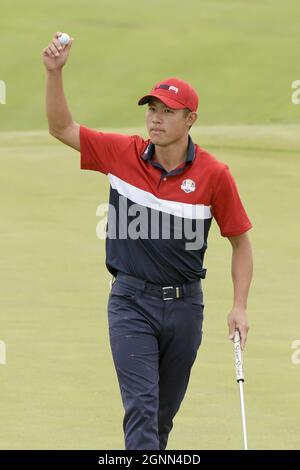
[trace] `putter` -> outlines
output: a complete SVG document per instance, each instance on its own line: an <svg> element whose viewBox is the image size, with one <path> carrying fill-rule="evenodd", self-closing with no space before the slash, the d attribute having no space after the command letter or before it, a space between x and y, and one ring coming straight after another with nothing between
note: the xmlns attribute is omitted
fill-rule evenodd
<svg viewBox="0 0 300 470"><path fill-rule="evenodd" d="M245 409L244 396L244 392L243 388L244 380L243 364L241 347L240 342L240 333L236 329L234 339L234 355L236 371L236 377L239 384L240 392L240 402L241 406L242 424L243 430L244 446L244 450L248 450L247 435L246 424Z"/></svg>

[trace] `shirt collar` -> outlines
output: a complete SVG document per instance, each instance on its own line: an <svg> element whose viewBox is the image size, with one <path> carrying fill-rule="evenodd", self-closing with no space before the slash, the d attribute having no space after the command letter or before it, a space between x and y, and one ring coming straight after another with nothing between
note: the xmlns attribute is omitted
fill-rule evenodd
<svg viewBox="0 0 300 470"><path fill-rule="evenodd" d="M185 163L192 163L195 157L196 150L195 145L192 140L191 136L189 134L188 139L188 145L186 158ZM141 156L141 158L145 161L151 162L154 154L155 149L155 145L150 141L146 148Z"/></svg>

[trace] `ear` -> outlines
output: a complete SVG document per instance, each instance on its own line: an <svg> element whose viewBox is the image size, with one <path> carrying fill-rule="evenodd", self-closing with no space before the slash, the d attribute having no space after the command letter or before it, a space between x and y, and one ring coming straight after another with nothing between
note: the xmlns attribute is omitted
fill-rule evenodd
<svg viewBox="0 0 300 470"><path fill-rule="evenodd" d="M195 112L190 112L187 116L187 122L188 126L192 126L197 120L198 118L198 114Z"/></svg>

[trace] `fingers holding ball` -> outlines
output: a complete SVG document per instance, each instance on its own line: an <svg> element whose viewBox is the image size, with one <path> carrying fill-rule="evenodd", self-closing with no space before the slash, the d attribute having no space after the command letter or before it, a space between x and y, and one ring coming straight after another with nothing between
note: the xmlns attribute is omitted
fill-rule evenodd
<svg viewBox="0 0 300 470"><path fill-rule="evenodd" d="M68 45L70 41L70 36L66 33L62 33L58 36L57 40L58 38L59 43L63 46Z"/></svg>

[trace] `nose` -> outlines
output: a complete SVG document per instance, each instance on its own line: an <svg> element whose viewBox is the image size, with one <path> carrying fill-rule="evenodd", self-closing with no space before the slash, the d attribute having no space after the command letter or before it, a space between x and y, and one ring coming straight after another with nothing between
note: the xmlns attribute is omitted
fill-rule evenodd
<svg viewBox="0 0 300 470"><path fill-rule="evenodd" d="M154 124L161 123L162 121L162 115L158 112L156 112L152 117L152 123Z"/></svg>

